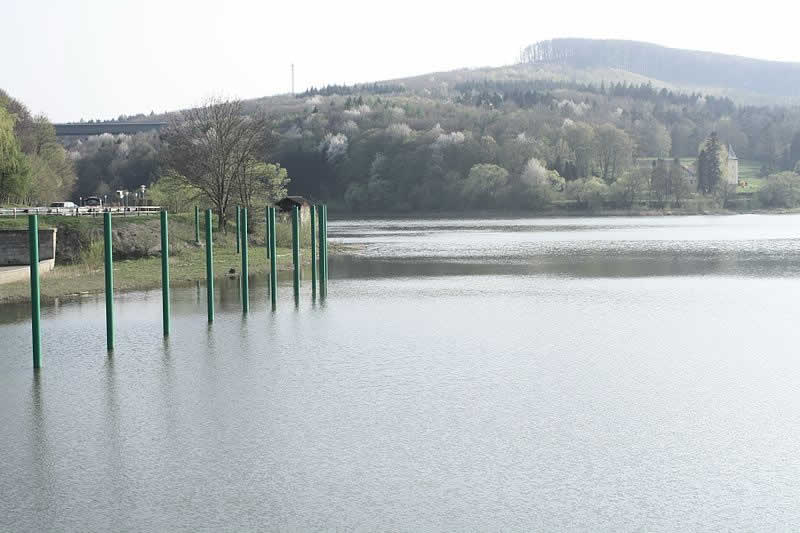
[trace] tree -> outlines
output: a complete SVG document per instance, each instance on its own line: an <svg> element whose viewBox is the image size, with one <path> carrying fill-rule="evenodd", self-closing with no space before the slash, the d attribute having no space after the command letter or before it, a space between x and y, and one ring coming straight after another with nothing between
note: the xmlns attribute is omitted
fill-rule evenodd
<svg viewBox="0 0 800 533"><path fill-rule="evenodd" d="M265 163L254 158L246 161L243 170L237 174L236 185L240 205L248 209L248 219L250 217L256 204L256 199L260 199L260 204L269 203L274 203L286 196L289 179L286 168L281 168L279 164ZM253 227L252 223L248 224L248 228Z"/></svg>
<svg viewBox="0 0 800 533"><path fill-rule="evenodd" d="M507 191L509 174L507 170L494 164L477 164L472 167L466 180L463 187L463 195L466 200L473 205L484 207L489 207L493 206L498 198L502 198Z"/></svg>
<svg viewBox="0 0 800 533"><path fill-rule="evenodd" d="M27 159L21 150L19 142L14 132L14 118L0 105L0 203L15 202L23 201L30 185L30 168Z"/></svg>
<svg viewBox="0 0 800 533"><path fill-rule="evenodd" d="M714 194L719 206L725 208L729 207L730 200L734 198L736 193L736 185L723 180L719 183L715 189Z"/></svg>
<svg viewBox="0 0 800 533"><path fill-rule="evenodd" d="M171 212L183 212L187 211L201 199L203 194L200 190L188 184L185 180L171 176L166 176L153 183L147 192L148 198L156 205L161 206Z"/></svg>
<svg viewBox="0 0 800 533"><path fill-rule="evenodd" d="M670 152L673 157L684 157L693 156L695 152L694 148L691 144L692 124L686 120L673 126L670 133L671 135L671 145Z"/></svg>
<svg viewBox="0 0 800 533"><path fill-rule="evenodd" d="M217 211L220 229L225 230L230 202L238 195L243 176L250 171L255 160L260 162L268 142L267 122L263 115L245 115L241 101L215 98L196 108L183 112L171 120L163 136L167 145L165 161L169 173L185 180L189 184L200 189Z"/></svg>
<svg viewBox="0 0 800 533"><path fill-rule="evenodd" d="M594 158L595 141L594 138L594 131L590 125L582 123L576 123L567 127L566 136L567 142L575 156L575 160L576 172L578 177L586 177L590 175L591 171L591 164Z"/></svg>
<svg viewBox="0 0 800 533"><path fill-rule="evenodd" d="M625 132L616 127L611 124L604 124L596 129L596 140L597 146L596 150L601 176L606 183L613 183L617 178L617 176L627 169L631 165L633 144L631 140Z"/></svg>
<svg viewBox="0 0 800 533"><path fill-rule="evenodd" d="M349 209L356 211L362 210L363 208L367 206L368 201L367 192L365 186L357 182L353 182L348 187L344 196L344 200Z"/></svg>
<svg viewBox="0 0 800 533"><path fill-rule="evenodd" d="M386 208L392 197L390 180L385 179L389 170L389 163L385 155L379 152L375 156L370 166L369 179L366 188L367 197L371 208Z"/></svg>
<svg viewBox="0 0 800 533"><path fill-rule="evenodd" d="M618 207L631 208L638 200L645 190L649 179L646 174L635 168L624 174L612 184L609 191L609 195L613 203Z"/></svg>
<svg viewBox="0 0 800 533"><path fill-rule="evenodd" d="M522 188L519 200L523 207L541 208L550 203L555 192L563 189L565 181L555 170L548 170L541 161L531 157L520 177L520 184Z"/></svg>
<svg viewBox="0 0 800 533"><path fill-rule="evenodd" d="M32 181L30 191L30 196L33 201L44 204L59 200L63 201L69 198L75 187L76 176L73 163L63 147L57 140L54 126L42 115L33 118L31 132L28 144L28 157L30 161Z"/></svg>
<svg viewBox="0 0 800 533"><path fill-rule="evenodd" d="M47 204L56 200L67 200L74 189L75 177L74 167L71 159L56 138L54 127L44 115L32 116L25 105L0 90L0 105L11 118L15 135L29 171L25 179L27 185L18 187L17 201L36 205Z"/></svg>
<svg viewBox="0 0 800 533"><path fill-rule="evenodd" d="M668 199L669 189L669 170L666 163L663 159L658 159L654 164L651 172L650 187L651 193L657 204L662 205Z"/></svg>
<svg viewBox="0 0 800 533"><path fill-rule="evenodd" d="M677 157L672 160L670 165L668 182L669 188L668 194L671 194L674 198L676 208L677 207L681 207L683 199L687 198L690 192L688 177L681 164L679 159Z"/></svg>
<svg viewBox="0 0 800 533"><path fill-rule="evenodd" d="M698 157L698 190L704 194L711 194L722 180L724 171L723 162L721 161L722 149L715 131L705 141Z"/></svg>
<svg viewBox="0 0 800 533"><path fill-rule="evenodd" d="M663 125L654 118L651 117L646 120L638 121L634 129L634 133L636 137L637 151L637 156L667 157L670 153L672 141L670 133Z"/></svg>
<svg viewBox="0 0 800 533"><path fill-rule="evenodd" d="M594 210L602 206L609 192L609 187L600 178L594 177L589 179L581 178L568 183L566 187L565 193L568 198L576 202L579 206Z"/></svg>
<svg viewBox="0 0 800 533"><path fill-rule="evenodd" d="M769 207L790 208L800 205L800 175L793 172L782 172L768 176L766 185L758 192L759 199L764 206Z"/></svg>

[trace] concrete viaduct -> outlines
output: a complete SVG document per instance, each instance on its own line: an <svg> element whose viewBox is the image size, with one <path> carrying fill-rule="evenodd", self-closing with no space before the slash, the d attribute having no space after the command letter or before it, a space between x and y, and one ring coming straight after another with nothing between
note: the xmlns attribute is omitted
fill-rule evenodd
<svg viewBox="0 0 800 533"><path fill-rule="evenodd" d="M159 130L168 124L165 122L98 122L94 123L68 123L54 124L55 130L57 136L85 136L100 135L105 133L114 134L132 134L155 130Z"/></svg>

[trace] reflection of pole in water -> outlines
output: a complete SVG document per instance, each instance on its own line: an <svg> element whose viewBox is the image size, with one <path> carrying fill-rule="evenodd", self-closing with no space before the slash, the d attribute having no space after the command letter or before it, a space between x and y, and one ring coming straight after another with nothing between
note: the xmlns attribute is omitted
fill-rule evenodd
<svg viewBox="0 0 800 533"><path fill-rule="evenodd" d="M39 489L53 485L53 477L47 469L54 463L50 458L50 448L47 433L47 426L42 394L42 374L34 371L31 384L31 411L32 415L31 440L30 446L32 466L36 474L35 487ZM40 507L45 508L49 507L49 502L42 502Z"/></svg>
<svg viewBox="0 0 800 533"><path fill-rule="evenodd" d="M108 472L108 476L101 476L106 482L111 481L111 491L112 495L108 497L110 501L120 502L125 501L126 480L118 478L126 469L120 439L121 432L120 423L120 412L114 358L107 358L105 363L106 369L106 396L105 400L106 416L102 418L106 431L106 445L101 447L109 452L106 465Z"/></svg>

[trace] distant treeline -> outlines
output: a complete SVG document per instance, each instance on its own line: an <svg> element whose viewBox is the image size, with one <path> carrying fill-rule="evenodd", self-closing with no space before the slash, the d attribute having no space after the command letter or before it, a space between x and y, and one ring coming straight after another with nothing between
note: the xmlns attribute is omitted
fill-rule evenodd
<svg viewBox="0 0 800 533"><path fill-rule="evenodd" d="M674 49L643 42L616 40L571 39L556 39L534 43L522 50L520 60L525 63L560 63L579 68L603 67L621 69L667 82L752 91L779 96L796 97L800 79L800 63L775 62L707 52Z"/></svg>
<svg viewBox="0 0 800 533"><path fill-rule="evenodd" d="M665 88L658 89L653 87L651 83L631 84L626 82L608 83L602 82L598 85L590 83L566 82L559 82L548 80L523 80L505 81L484 80L459 83L455 88L461 93L458 99L459 103L478 105L488 104L496 107L510 101L521 107L529 107L541 104L549 105L556 101L552 91L563 89L567 89L582 93L647 101L667 105L687 105L694 104L702 98L706 106L716 115L735 113L736 105L730 98L724 97L705 96L700 92L686 93L669 90Z"/></svg>
<svg viewBox="0 0 800 533"><path fill-rule="evenodd" d="M303 92L296 95L298 98L302 98L317 95L327 96L336 95L379 94L384 94L401 93L405 91L404 86L393 84L384 84L374 83L372 84L340 85L327 85L320 88L312 87Z"/></svg>

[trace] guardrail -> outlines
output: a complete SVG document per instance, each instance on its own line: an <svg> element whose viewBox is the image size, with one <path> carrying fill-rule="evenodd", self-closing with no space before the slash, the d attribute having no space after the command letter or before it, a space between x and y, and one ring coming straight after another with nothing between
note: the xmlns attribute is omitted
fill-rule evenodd
<svg viewBox="0 0 800 533"><path fill-rule="evenodd" d="M97 216L107 212L117 216L157 215L162 209L160 206L100 207L85 207L65 208L39 207L0 208L0 217L13 217L22 216L30 214L47 215L74 216Z"/></svg>

